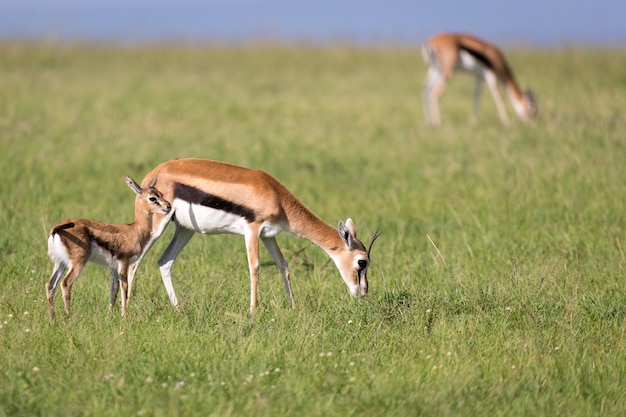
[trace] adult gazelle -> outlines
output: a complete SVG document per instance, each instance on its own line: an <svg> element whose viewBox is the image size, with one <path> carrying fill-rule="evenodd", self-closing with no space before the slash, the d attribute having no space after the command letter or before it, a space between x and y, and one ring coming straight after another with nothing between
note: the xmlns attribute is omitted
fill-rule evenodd
<svg viewBox="0 0 626 417"><path fill-rule="evenodd" d="M522 91L515 79L514 75L501 50L489 43L471 35L451 33L441 33L429 39L422 47L423 56L428 68L423 90L426 119L431 124L440 125L439 99L444 90L447 83L456 71L465 71L475 74L475 81L473 111L473 121L477 121L482 80L486 83L495 102L500 119L505 125L509 121L506 109L498 88L498 84L502 84L516 113L520 119L527 122L533 120L536 116L537 110L533 94L530 90Z"/></svg>
<svg viewBox="0 0 626 417"><path fill-rule="evenodd" d="M306 207L277 179L264 171L250 169L221 162L199 159L177 159L160 164L145 176L142 184L148 184L158 177L157 186L165 198L172 202L172 211L164 220L172 219L175 229L171 241L158 261L162 278L172 304L177 309L179 305L172 283L171 269L176 258L195 233L212 234L229 233L243 235L245 240L250 280L250 311L254 312L257 306L259 271L259 240L267 248L280 270L288 300L295 306L287 263L276 241L276 236L283 230L310 241L324 250L334 262L350 292L353 296L362 297L368 293L367 271L370 265L371 246L379 233L373 235L368 248L358 239L356 227L351 219L339 221L337 229L326 223Z"/></svg>

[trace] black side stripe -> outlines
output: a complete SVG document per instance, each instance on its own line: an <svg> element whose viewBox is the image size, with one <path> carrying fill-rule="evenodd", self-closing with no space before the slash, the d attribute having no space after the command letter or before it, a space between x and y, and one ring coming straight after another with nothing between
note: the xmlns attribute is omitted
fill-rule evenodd
<svg viewBox="0 0 626 417"><path fill-rule="evenodd" d="M469 54L479 61L486 67L493 70L493 66L489 58L484 54L473 49L469 48L465 46L460 46L460 50L467 52Z"/></svg>
<svg viewBox="0 0 626 417"><path fill-rule="evenodd" d="M176 183L174 189L174 198L180 199L192 204L196 204L237 215L243 217L249 222L254 222L256 218L255 212L250 208L227 200L215 195L210 194L191 186L179 183Z"/></svg>

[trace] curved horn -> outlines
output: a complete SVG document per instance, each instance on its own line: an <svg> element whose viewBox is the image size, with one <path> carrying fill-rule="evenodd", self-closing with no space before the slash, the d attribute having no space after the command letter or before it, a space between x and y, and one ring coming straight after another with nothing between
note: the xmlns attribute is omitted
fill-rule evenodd
<svg viewBox="0 0 626 417"><path fill-rule="evenodd" d="M368 256L369 256L372 246L375 240L380 236L381 232L380 233L378 228L373 235L371 239L367 250Z"/></svg>

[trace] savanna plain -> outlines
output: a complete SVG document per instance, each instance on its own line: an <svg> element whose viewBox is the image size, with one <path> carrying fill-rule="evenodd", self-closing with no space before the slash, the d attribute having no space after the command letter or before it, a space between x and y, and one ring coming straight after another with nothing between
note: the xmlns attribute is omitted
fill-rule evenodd
<svg viewBox="0 0 626 417"><path fill-rule="evenodd" d="M425 69L418 47L327 45L164 45L122 46L3 42L0 51L0 416L173 416L360 416L364 415L483 416L623 416L626 412L626 209L626 55L623 50L510 48L506 53L521 85L532 87L539 101L537 123L502 126L485 90L479 124L471 124L472 77L458 75L441 99L443 126L434 129L424 124L421 90ZM156 261L172 235L170 227L144 259L136 278L127 316L108 312L108 273L89 265L73 286L73 314L67 318L57 293L58 320L50 324L43 286L52 271L46 244L48 229L65 218L80 217L119 223L132 221L134 196L124 183L125 173L138 181L157 164L178 157L202 157L262 169L278 177L303 203L332 225L351 216L365 242L378 227L382 233L372 251L368 297L352 299L330 259L310 242L282 233L277 240L290 263L296 308L292 309L271 256L261 247L260 307L254 316L248 313L249 283L243 237L196 235L173 266L174 284L183 310L174 312L161 281Z"/></svg>

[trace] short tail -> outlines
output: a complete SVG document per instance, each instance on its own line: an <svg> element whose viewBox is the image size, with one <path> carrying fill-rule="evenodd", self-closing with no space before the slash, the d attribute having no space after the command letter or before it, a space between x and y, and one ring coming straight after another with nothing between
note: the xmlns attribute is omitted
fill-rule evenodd
<svg viewBox="0 0 626 417"><path fill-rule="evenodd" d="M76 225L72 222L68 222L54 227L51 232L52 237L53 236L59 232L59 231L69 229L74 227Z"/></svg>

